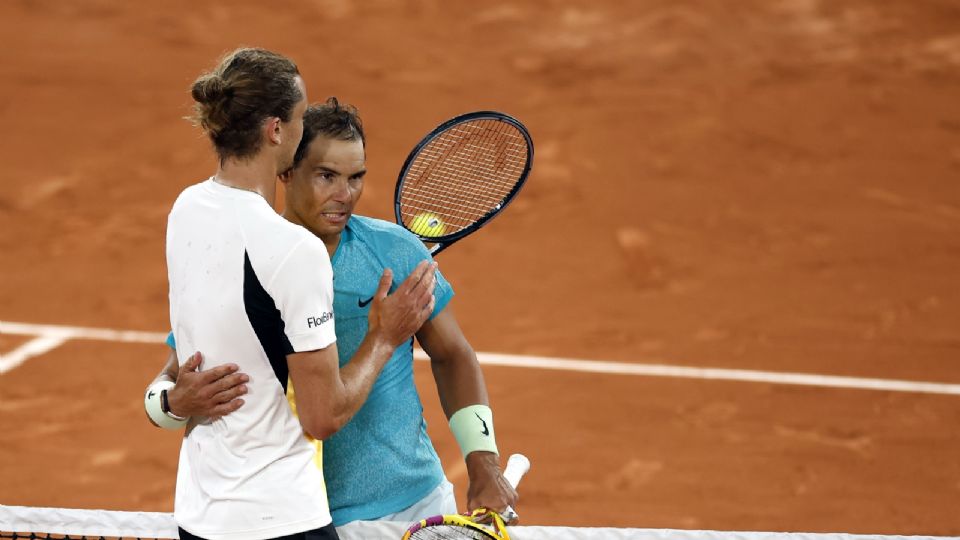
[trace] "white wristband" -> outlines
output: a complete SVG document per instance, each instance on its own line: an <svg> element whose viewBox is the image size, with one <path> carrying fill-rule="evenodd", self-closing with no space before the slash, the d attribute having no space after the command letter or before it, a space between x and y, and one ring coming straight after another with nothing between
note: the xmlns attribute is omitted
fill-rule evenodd
<svg viewBox="0 0 960 540"><path fill-rule="evenodd" d="M485 405L477 404L465 407L454 413L449 420L450 428L459 445L464 458L470 453L476 451L488 451L498 454L496 443L491 408Z"/></svg>
<svg viewBox="0 0 960 540"><path fill-rule="evenodd" d="M161 403L161 392L172 388L176 385L170 381L157 381L149 386L144 397L144 406L147 413L151 420L157 425L165 429L179 429L185 426L187 419L180 420L176 420L163 411Z"/></svg>

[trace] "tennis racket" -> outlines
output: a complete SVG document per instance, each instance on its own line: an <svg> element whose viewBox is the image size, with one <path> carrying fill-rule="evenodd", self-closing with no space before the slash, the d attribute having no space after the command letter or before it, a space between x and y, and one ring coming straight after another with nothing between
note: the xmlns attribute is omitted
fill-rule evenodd
<svg viewBox="0 0 960 540"><path fill-rule="evenodd" d="M434 256L453 243L476 231L505 209L523 186L532 167L534 151L532 139L524 125L511 116L496 111L479 111L461 115L444 122L427 135L409 154L399 174L394 197L396 222L419 237L425 243L433 244L430 252Z"/></svg>
<svg viewBox="0 0 960 540"><path fill-rule="evenodd" d="M408 528L400 540L510 540L503 518L495 512L480 509L471 516L457 515L442 515L426 518ZM513 454L508 460L507 466L503 474L505 478L515 489L524 475L530 469L530 463L527 457L521 454ZM491 522L492 530L475 521L489 516ZM517 516L509 506L504 515L512 514Z"/></svg>

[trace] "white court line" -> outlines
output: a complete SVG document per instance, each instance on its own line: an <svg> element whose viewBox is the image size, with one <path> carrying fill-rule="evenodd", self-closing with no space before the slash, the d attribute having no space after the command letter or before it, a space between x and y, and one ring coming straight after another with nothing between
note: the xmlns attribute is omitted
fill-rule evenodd
<svg viewBox="0 0 960 540"><path fill-rule="evenodd" d="M69 339L77 339L100 340L118 342L153 343L163 343L168 333L106 329L53 325L46 325L0 321L0 334L44 336L56 335Z"/></svg>
<svg viewBox="0 0 960 540"><path fill-rule="evenodd" d="M5 373L20 365L28 359L45 353L63 344L68 338L56 335L42 335L27 342L10 352L0 355L0 374Z"/></svg>
<svg viewBox="0 0 960 540"><path fill-rule="evenodd" d="M513 355L494 353L477 353L479 363L487 365L608 374L732 381L824 387L960 395L960 384L894 380L796 373L773 372L733 369L688 367L660 364L630 363ZM415 353L415 358L423 361L429 358L419 348Z"/></svg>
<svg viewBox="0 0 960 540"><path fill-rule="evenodd" d="M953 395L960 395L960 384L822 375L802 373L790 373L732 369L687 367L662 364L632 363L526 356L478 352L477 356L481 364L488 365L607 374L747 382L890 391ZM118 342L163 343L167 334L160 332L148 332L20 323L0 321L0 334L30 335L45 338L62 340L42 352L52 349L69 339L88 339ZM11 355L38 341L34 348L54 343L37 339L22 346ZM427 356L422 350L416 349L414 355L418 360L426 360ZM7 363L8 355L4 353L1 366Z"/></svg>

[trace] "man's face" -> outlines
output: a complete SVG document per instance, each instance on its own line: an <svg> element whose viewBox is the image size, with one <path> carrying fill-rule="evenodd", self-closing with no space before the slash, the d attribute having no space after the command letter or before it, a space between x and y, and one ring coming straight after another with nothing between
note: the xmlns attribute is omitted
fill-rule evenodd
<svg viewBox="0 0 960 540"><path fill-rule="evenodd" d="M282 122L281 125L283 136L280 143L280 153L278 167L278 171L282 172L288 170L293 164L296 150L302 137L303 129L303 116L308 105L307 95L305 85L301 77L297 76L296 83L302 95L302 99L295 105L291 114L291 120L288 122Z"/></svg>
<svg viewBox="0 0 960 540"><path fill-rule="evenodd" d="M338 239L363 191L364 177L366 173L364 145L360 140L348 141L330 139L320 134L312 141L304 158L285 180L286 192L286 217L302 225L325 241Z"/></svg>

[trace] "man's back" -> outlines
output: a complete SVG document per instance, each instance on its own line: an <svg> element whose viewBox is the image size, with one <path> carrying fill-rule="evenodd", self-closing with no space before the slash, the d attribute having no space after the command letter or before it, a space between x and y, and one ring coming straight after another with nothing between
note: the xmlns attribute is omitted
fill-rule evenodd
<svg viewBox="0 0 960 540"><path fill-rule="evenodd" d="M301 425L291 412L284 396L287 377L286 354L324 348L334 342L330 264L322 243L306 231L283 220L259 194L207 181L184 190L171 211L167 234L167 258L170 287L170 315L181 365L194 351L204 351L204 369L232 361L250 376L247 404L235 413L212 421L202 418L191 419L182 445L177 485L176 520L188 532L214 540L225 537L244 539L276 537L325 525L330 522L322 473L315 465L312 448L303 436Z"/></svg>

